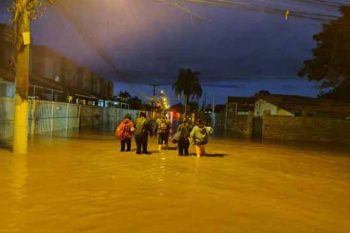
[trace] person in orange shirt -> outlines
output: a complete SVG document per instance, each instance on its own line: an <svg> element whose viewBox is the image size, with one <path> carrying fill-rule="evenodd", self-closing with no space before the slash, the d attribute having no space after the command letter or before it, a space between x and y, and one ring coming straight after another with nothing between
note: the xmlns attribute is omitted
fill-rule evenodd
<svg viewBox="0 0 350 233"><path fill-rule="evenodd" d="M131 116L130 114L126 114L124 118L118 126L115 132L115 135L120 139L121 143L121 152L125 151L125 145L126 147L126 151L130 151L131 149L131 143L132 133L135 129L134 128L133 122L131 120Z"/></svg>

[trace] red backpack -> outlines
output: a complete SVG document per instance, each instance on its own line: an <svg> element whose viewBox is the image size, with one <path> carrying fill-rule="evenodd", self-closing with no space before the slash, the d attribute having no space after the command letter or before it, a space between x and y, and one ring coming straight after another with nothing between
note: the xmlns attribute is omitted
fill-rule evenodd
<svg viewBox="0 0 350 233"><path fill-rule="evenodd" d="M117 128L115 132L115 136L122 140L126 139L127 138L131 138L131 124L128 122L126 122L122 121Z"/></svg>

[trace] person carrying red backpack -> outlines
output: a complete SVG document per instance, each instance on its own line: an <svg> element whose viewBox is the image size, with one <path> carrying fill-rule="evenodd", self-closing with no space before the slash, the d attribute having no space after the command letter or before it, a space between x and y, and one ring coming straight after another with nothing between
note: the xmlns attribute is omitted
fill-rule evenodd
<svg viewBox="0 0 350 233"><path fill-rule="evenodd" d="M127 113L121 122L118 126L115 132L115 136L119 138L121 141L121 152L125 151L125 145L127 146L126 151L130 151L131 149L131 143L132 133L135 129L134 128L133 122L131 120L131 115Z"/></svg>

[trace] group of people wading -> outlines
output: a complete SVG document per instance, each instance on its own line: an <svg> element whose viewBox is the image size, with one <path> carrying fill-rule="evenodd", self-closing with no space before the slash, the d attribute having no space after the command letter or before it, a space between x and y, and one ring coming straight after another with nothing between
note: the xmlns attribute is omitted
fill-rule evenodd
<svg viewBox="0 0 350 233"><path fill-rule="evenodd" d="M144 112L140 112L139 117L133 122L130 114L126 114L122 121L117 127L115 131L115 136L120 139L121 147L120 149L122 152L127 151L131 151L131 141L134 134L136 145L136 154L150 154L148 150L148 139L149 135L157 135L158 140L158 151L161 152L168 149L170 135L171 123L166 114L164 113L159 117L158 117L154 123L149 120ZM185 117L183 119L174 132L172 139L173 142L178 144L178 156L189 155L189 149L190 145L194 145L197 157L205 154L205 147L208 142L208 138L212 131L212 127L206 127L203 120L197 119L194 123Z"/></svg>

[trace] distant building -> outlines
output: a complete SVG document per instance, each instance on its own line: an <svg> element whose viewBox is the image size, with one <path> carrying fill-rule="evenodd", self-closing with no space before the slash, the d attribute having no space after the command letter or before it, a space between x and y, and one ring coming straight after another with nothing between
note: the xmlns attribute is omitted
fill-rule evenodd
<svg viewBox="0 0 350 233"><path fill-rule="evenodd" d="M29 94L30 98L58 101L64 101L77 103L103 106L106 100L111 100L113 97L113 82L105 79L85 68L79 66L73 61L54 50L44 46L31 45L31 58L29 83ZM15 79L13 57L12 55L14 50L12 44L7 40L9 31L8 26L0 23L0 96L5 96L12 97L13 83Z"/></svg>
<svg viewBox="0 0 350 233"><path fill-rule="evenodd" d="M8 26L4 24L0 24L0 78L0 97L13 97L14 95L14 88L12 80L13 74L11 74L13 71L13 61L12 57L13 48L12 50L13 45L9 42L8 33L9 35L9 30Z"/></svg>
<svg viewBox="0 0 350 233"><path fill-rule="evenodd" d="M254 97L244 97L230 96L228 97L227 106L227 113L231 115L248 115L249 113L254 111L254 105L255 101Z"/></svg>
<svg viewBox="0 0 350 233"><path fill-rule="evenodd" d="M31 70L29 80L30 84L29 91L29 96L32 98L49 100L58 101L65 101L66 93L65 88L61 74L62 72L62 58L63 56L52 50L44 46L31 46Z"/></svg>
<svg viewBox="0 0 350 233"><path fill-rule="evenodd" d="M69 102L97 105L101 106L101 102L112 99L113 91L113 84L111 81L105 80L98 75L83 67L80 67L71 60L53 50L43 46L32 46L33 62L33 66L31 79L33 75L33 81L45 81L44 86L48 86L55 91L52 91L55 93L54 100L62 100L62 98L56 98L58 92L62 94Z"/></svg>
<svg viewBox="0 0 350 233"><path fill-rule="evenodd" d="M258 117L263 115L264 113L268 113L272 115L289 116L304 116L335 117L341 117L341 118L350 116L350 104L346 103L342 103L331 100L325 99L318 99L309 97L293 95L283 95L262 93L255 96L254 116Z"/></svg>

